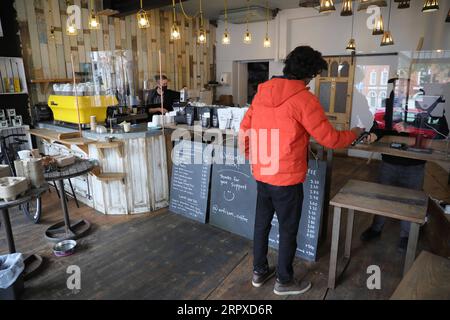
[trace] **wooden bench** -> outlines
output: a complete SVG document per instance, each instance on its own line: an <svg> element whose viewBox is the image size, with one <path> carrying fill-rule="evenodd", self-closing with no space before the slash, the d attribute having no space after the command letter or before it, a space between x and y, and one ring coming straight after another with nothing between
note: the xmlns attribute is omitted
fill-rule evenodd
<svg viewBox="0 0 450 320"><path fill-rule="evenodd" d="M420 225L424 223L426 214L428 197L422 192L414 190L373 183L354 180L350 180L329 203L334 207L334 212L332 238L328 285L329 288L334 289L336 281L338 250L340 232L341 214L342 208L348 209L344 259L344 272L348 265L350 258L353 229L354 215L355 211L364 212L411 222L409 238L404 268L404 274L408 271L415 259L416 249Z"/></svg>
<svg viewBox="0 0 450 320"><path fill-rule="evenodd" d="M418 258L402 280L392 296L390 300L450 300L450 261L449 259L438 256L426 251L422 251Z"/></svg>

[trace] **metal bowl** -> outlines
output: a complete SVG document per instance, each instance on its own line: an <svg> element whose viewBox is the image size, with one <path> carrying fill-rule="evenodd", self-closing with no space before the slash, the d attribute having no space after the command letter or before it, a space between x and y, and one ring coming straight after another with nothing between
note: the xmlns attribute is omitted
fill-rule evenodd
<svg viewBox="0 0 450 320"><path fill-rule="evenodd" d="M56 244L53 248L53 251L56 257L64 257L72 255L74 253L76 245L77 245L76 241L72 240L66 240Z"/></svg>

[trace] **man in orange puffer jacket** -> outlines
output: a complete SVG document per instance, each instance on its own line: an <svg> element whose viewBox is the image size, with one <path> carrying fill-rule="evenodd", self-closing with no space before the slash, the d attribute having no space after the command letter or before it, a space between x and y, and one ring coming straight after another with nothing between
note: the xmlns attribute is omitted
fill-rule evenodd
<svg viewBox="0 0 450 320"><path fill-rule="evenodd" d="M275 274L275 268L269 267L267 259L269 231L275 211L279 222L279 251L277 273L274 292L279 295L300 294L306 292L312 285L308 282L298 282L294 279L292 265L297 246L296 240L300 220L303 197L303 183L306 177L308 164L308 148L311 135L319 143L328 148L337 149L347 147L364 131L356 127L350 131L338 131L330 124L318 99L309 90L307 84L317 75L327 68L327 64L320 53L307 46L300 46L293 50L285 60L284 77L273 79L261 84L251 106L245 116L241 125L239 136L240 147L250 159L254 176L257 182L258 191L254 237L254 269L252 283L254 287L260 287Z"/></svg>

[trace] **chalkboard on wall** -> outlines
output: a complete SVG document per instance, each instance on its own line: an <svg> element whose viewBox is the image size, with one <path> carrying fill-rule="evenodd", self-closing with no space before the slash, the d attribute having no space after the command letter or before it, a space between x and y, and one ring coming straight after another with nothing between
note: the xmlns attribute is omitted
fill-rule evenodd
<svg viewBox="0 0 450 320"><path fill-rule="evenodd" d="M321 223L323 213L326 175L326 171L327 165L325 161L310 160L309 165L307 178L303 186L304 192L304 198L302 210L302 214L297 239L297 250L296 255L310 261L316 261L317 249ZM278 250L279 236L279 227L276 215L272 222L272 227L269 238L269 245Z"/></svg>
<svg viewBox="0 0 450 320"><path fill-rule="evenodd" d="M249 239L253 239L254 224L256 205L257 187L256 182L252 175L249 163L243 157L237 148L222 148L223 154L228 163L213 164L212 173L210 210L210 223L220 228Z"/></svg>
<svg viewBox="0 0 450 320"><path fill-rule="evenodd" d="M211 170L212 148L202 143L182 140L175 145L173 152L174 155L173 162L170 201L170 211L187 217L202 223L207 223L207 210L209 191L209 186Z"/></svg>

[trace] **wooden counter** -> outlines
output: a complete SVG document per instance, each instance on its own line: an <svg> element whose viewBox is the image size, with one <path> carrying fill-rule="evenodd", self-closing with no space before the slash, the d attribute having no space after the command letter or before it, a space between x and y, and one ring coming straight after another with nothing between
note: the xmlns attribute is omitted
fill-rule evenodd
<svg viewBox="0 0 450 320"><path fill-rule="evenodd" d="M91 174L87 176L72 180L77 195L82 202L105 214L135 214L151 212L168 206L169 200L169 185L167 167L168 162L164 135L160 132L147 132L145 128L140 127L130 133L117 132L111 135L115 138L112 143L104 141L111 134L98 134L88 131L82 131L83 136L76 137L77 131L48 124L39 124L40 128L29 131L38 138L38 145L42 153L50 155L63 154L73 154L82 158L95 159L99 161L100 167Z"/></svg>

